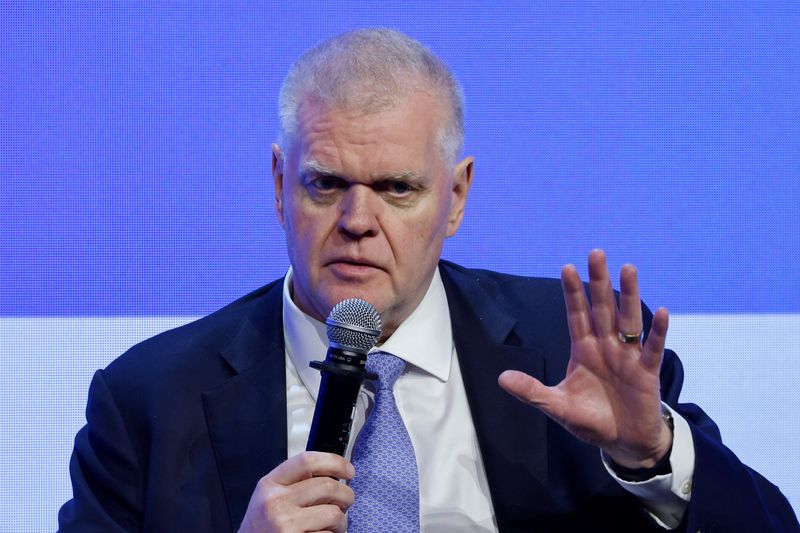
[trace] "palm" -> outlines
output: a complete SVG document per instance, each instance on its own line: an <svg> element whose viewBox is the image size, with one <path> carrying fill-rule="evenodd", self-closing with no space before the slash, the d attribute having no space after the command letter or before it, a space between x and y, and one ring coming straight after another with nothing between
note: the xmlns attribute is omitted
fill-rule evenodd
<svg viewBox="0 0 800 533"><path fill-rule="evenodd" d="M589 307L582 284L573 266L565 267L562 275L572 346L566 377L555 387L547 387L531 377L519 372L504 372L500 384L517 397L537 407L581 440L600 447L619 463L628 466L649 466L663 455L671 443L663 430L660 413L659 373L667 325L667 312L662 309L656 313L651 331L645 344L620 342L618 332L640 332L642 327L641 311L635 269L631 266L623 267L619 310L613 295L603 253L595 250L590 256L590 289L593 305Z"/></svg>

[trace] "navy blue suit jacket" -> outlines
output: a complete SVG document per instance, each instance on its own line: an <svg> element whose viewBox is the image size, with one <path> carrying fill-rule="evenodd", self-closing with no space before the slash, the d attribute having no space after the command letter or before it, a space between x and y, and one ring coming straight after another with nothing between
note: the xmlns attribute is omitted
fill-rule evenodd
<svg viewBox="0 0 800 533"><path fill-rule="evenodd" d="M142 342L93 376L87 409L87 425L78 433L70 467L74 496L58 513L62 531L236 531L258 480L286 458L285 365L282 320L282 280L278 280L202 319ZM635 500L604 471L597 449L575 439L537 410L519 402L497 387L497 375L509 368L522 370L549 384L557 384L564 376L571 346L559 280L526 278L464 268L442 261L440 268L450 307L455 343L500 531L658 531ZM743 464L721 443L716 425L696 406L677 403L684 373L676 355L667 350L661 372L663 399L690 421L697 455L692 498L680 529L688 531L790 531L799 529L792 509L777 488Z"/></svg>

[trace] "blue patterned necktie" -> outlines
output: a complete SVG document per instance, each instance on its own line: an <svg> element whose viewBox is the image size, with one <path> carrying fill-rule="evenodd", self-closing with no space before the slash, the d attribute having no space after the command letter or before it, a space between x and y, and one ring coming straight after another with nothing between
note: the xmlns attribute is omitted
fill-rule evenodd
<svg viewBox="0 0 800 533"><path fill-rule="evenodd" d="M352 460L357 474L350 484L355 493L355 502L348 512L348 533L401 532L419 532L419 500L418 473L414 448L397 407L392 389L396 380L405 368L405 362L394 355L384 352L369 353L366 369L378 375L374 406L354 445Z"/></svg>

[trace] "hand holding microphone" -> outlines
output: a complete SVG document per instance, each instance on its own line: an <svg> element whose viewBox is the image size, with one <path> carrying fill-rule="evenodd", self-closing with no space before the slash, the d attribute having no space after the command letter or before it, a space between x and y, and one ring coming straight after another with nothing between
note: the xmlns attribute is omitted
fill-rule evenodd
<svg viewBox="0 0 800 533"><path fill-rule="evenodd" d="M334 306L326 321L329 346L325 360L311 363L312 367L320 369L322 377L306 452L290 458L261 478L252 495L239 532L283 531L284 525L311 531L345 531L347 527L346 511L354 503L353 489L336 479L353 479L354 469L351 463L342 457L347 449L355 405L361 385L367 377L365 366L368 353L381 334L380 316L372 305L360 299L347 299Z"/></svg>

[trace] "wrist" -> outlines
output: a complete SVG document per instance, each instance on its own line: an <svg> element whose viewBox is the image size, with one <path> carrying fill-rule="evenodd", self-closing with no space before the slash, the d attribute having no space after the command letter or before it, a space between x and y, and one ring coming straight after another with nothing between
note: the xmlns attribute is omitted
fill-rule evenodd
<svg viewBox="0 0 800 533"><path fill-rule="evenodd" d="M610 466L616 475L621 479L626 481L637 482L645 481L656 476L670 474L672 471L670 459L672 448L671 445L667 452L653 466L632 468L623 466L616 463L613 459L609 457Z"/></svg>
<svg viewBox="0 0 800 533"><path fill-rule="evenodd" d="M661 432L659 441L659 445L654 448L651 454L643 458L635 458L628 456L616 456L612 453L606 452L608 458L615 471L626 472L631 472L648 473L648 477L669 473L669 459L672 449L674 434L674 421L671 411L667 408L662 407L661 412L662 423L660 426Z"/></svg>

